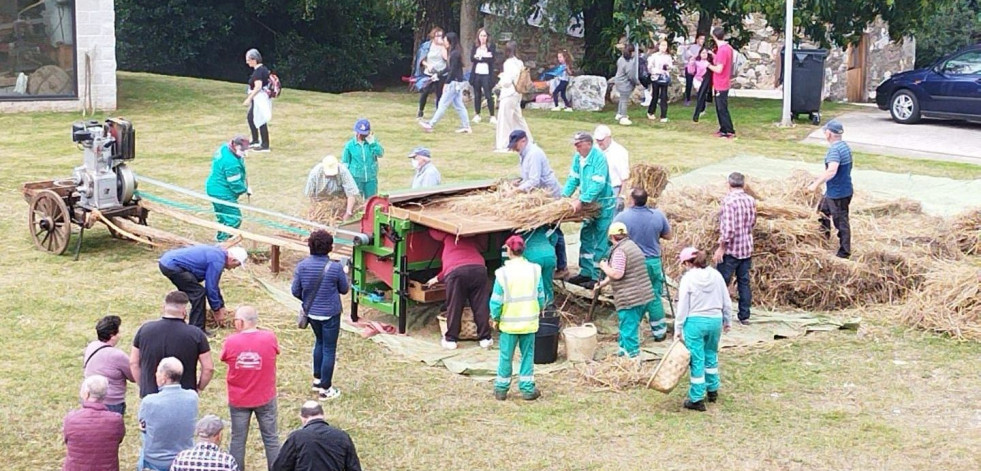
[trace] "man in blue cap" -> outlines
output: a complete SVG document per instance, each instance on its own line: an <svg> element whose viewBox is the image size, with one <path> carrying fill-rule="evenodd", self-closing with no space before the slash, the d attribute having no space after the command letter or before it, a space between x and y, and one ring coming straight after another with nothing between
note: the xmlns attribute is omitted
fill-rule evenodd
<svg viewBox="0 0 981 471"><path fill-rule="evenodd" d="M377 177L378 173L378 160L384 155L384 149L376 140L372 131L370 123L366 118L357 120L354 126L355 136L348 141L343 150L341 161L350 171L361 194L366 200L372 196L376 195L378 191Z"/></svg>
<svg viewBox="0 0 981 471"><path fill-rule="evenodd" d="M412 166L415 170L411 185L412 189L433 187L441 184L441 175L437 168L431 162L431 153L429 149L424 147L416 147L410 152L408 156L411 160Z"/></svg>
<svg viewBox="0 0 981 471"><path fill-rule="evenodd" d="M851 148L842 140L843 126L838 120L831 120L824 127L825 136L830 145L825 157L825 172L810 185L809 191L816 191L822 184L826 183L826 191L819 207L822 231L826 237L830 238L832 221L838 231L839 245L837 256L841 258L849 258L851 254L849 214L849 207L853 192L851 173L853 162Z"/></svg>

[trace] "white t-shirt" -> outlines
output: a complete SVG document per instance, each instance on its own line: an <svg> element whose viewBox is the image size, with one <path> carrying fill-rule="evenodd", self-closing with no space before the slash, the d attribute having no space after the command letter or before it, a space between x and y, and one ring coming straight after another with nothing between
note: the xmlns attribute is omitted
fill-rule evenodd
<svg viewBox="0 0 981 471"><path fill-rule="evenodd" d="M622 183L629 178L629 155L627 150L621 145L611 139L611 143L604 152L608 163L611 186L616 187L622 186Z"/></svg>
<svg viewBox="0 0 981 471"><path fill-rule="evenodd" d="M513 57L506 60L503 65L501 74L499 75L500 79L501 98L514 95L518 95L518 93L514 87L524 67L523 62L515 57Z"/></svg>

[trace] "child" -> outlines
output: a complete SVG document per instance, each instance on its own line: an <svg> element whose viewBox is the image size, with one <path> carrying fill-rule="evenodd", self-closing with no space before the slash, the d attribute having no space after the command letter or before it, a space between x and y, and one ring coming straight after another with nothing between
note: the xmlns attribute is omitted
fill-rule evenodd
<svg viewBox="0 0 981 471"><path fill-rule="evenodd" d="M696 105L693 116L693 122L698 123L700 116L704 114L710 81L707 79L706 75L710 61L710 52L707 47L702 47L697 56L693 57L690 61L687 67L687 71L693 76L693 87L697 90L696 99Z"/></svg>
<svg viewBox="0 0 981 471"><path fill-rule="evenodd" d="M571 67L572 60L567 50L563 50L557 53L557 57L558 65L549 72L554 75L557 83L552 94L554 106L552 111L562 111L564 107L559 104L559 97L560 93L564 104L565 111L572 111L571 103L566 94L567 87L570 79Z"/></svg>

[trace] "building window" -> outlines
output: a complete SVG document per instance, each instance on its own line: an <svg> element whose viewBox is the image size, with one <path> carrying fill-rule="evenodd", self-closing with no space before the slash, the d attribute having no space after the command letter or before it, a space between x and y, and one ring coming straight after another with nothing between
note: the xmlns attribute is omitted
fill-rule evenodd
<svg viewBox="0 0 981 471"><path fill-rule="evenodd" d="M74 0L0 0L0 100L35 100L77 98Z"/></svg>

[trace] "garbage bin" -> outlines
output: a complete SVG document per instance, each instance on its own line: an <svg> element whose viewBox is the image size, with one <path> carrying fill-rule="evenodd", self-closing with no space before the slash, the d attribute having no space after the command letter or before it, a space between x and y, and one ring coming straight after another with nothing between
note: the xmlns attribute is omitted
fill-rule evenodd
<svg viewBox="0 0 981 471"><path fill-rule="evenodd" d="M820 109L824 85L824 63L829 51L822 49L794 49L791 61L792 78L791 97L791 113L795 120L799 114L808 114L812 124L817 125L821 122ZM781 50L781 66L784 62L783 50ZM783 72L781 68L780 82L783 82Z"/></svg>

